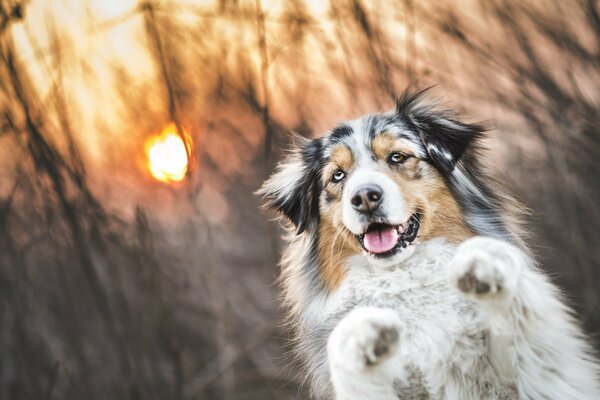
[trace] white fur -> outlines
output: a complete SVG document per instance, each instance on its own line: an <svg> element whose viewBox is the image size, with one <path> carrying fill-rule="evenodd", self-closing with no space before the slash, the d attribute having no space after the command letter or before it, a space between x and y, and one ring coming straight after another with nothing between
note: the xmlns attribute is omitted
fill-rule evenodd
<svg viewBox="0 0 600 400"><path fill-rule="evenodd" d="M544 399L599 399L600 395L597 380L599 366L589 357L589 351L567 309L561 302L555 289L517 247L496 239L476 237L457 247L439 240L420 245L412 257L394 268L378 270L356 258L350 261L349 275L339 290L337 306L358 302L359 306L342 318L330 335L327 345L331 378L336 399L397 399L399 393L409 397L424 389L432 399ZM384 356L372 358L373 349L383 328L398 330L398 340ZM337 315L338 310L330 308L321 316L325 320ZM460 285L461 279L467 279L472 285ZM479 283L481 294L475 290Z"/></svg>
<svg viewBox="0 0 600 400"><path fill-rule="evenodd" d="M332 381L337 399L346 400L361 398L397 399L393 389L394 369L386 362L396 350L401 323L399 316L392 310L369 307L355 308L338 324L331 334L327 349Z"/></svg>
<svg viewBox="0 0 600 400"><path fill-rule="evenodd" d="M352 195L357 189L366 184L377 185L382 189L383 193L380 209L383 215L386 215L386 222L392 225L398 225L406 222L410 216L411 212L406 209L404 199L398 186L390 177L374 168L369 168L360 164L350 176L344 188L343 201L343 222L348 229L355 234L360 234L364 233L370 221L365 215L356 211L350 201Z"/></svg>
<svg viewBox="0 0 600 400"><path fill-rule="evenodd" d="M406 223L411 215L412 211L406 207L406 203L399 187L389 176L382 171L379 163L375 161L363 141L368 142L369 136L354 135L346 140L346 144L350 146L356 158L354 169L348 174L347 181L344 186L343 197L343 223L351 232L357 235L363 234L372 221L371 217L356 211L350 200L357 189L365 185L377 185L382 189L383 195L379 211L385 218L385 222L391 225L398 225ZM374 257L367 257L371 262L383 266L397 264L410 257L414 249L413 244L385 259L378 259ZM363 118L350 123L354 130L362 129ZM413 145L415 153L417 153L417 147Z"/></svg>
<svg viewBox="0 0 600 400"><path fill-rule="evenodd" d="M274 197L284 200L293 195L294 189L294 185L289 183L299 181L305 173L306 166L304 164L300 153L296 150L290 153L286 162L279 163L277 166L276 172L267 180L261 189L257 191L257 194L262 195L266 193L272 193ZM287 183L282 185L282 182Z"/></svg>
<svg viewBox="0 0 600 400"><path fill-rule="evenodd" d="M288 242L282 261L282 280L289 324L293 330L296 351L305 368L313 397L320 399L433 399L464 400L487 399L600 399L599 366L559 292L526 254L515 246L499 239L474 237L457 246L441 238L412 244L395 256L380 260L366 254L354 255L344 261L345 275L338 288L323 288L317 251L318 227L313 226L300 236L289 233ZM404 223L409 216L399 189L378 171L378 165L370 153L370 132L393 131L399 136L411 137L400 122L379 126L383 120L366 117L348 123L354 133L342 139L352 149L357 168L348 175L343 201L348 202L348 192L365 183L378 183L384 190L383 212L391 224ZM500 225L501 210L487 199L482 187L470 178L460 162L451 175L454 187L463 199L477 198L478 202L466 202L464 219L477 232L496 237L511 237ZM297 194L293 182L301 181L307 170L299 150L291 153L259 193L281 202ZM362 233L367 224L350 207L343 210L343 223L354 233ZM440 123L461 130L453 121L442 119ZM417 144L415 136L415 153L422 158L424 151ZM470 205L483 203L488 207L473 210Z"/></svg>

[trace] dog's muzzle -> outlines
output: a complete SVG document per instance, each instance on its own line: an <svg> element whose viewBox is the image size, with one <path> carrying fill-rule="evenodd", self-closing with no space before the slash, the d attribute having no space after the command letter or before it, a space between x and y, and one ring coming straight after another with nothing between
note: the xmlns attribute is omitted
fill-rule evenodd
<svg viewBox="0 0 600 400"><path fill-rule="evenodd" d="M377 222L370 224L364 234L356 235L357 239L365 250L370 254L379 257L386 257L397 253L405 249L416 240L420 225L420 215L414 212L406 223L395 225Z"/></svg>

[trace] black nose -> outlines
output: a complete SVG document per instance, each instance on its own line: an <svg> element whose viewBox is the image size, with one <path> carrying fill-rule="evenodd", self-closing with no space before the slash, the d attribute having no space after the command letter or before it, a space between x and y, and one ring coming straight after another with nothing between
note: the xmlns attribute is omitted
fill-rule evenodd
<svg viewBox="0 0 600 400"><path fill-rule="evenodd" d="M381 203L383 195L383 191L379 186L375 185L369 185L367 186L363 186L357 189L352 196L351 201L352 206L353 205L354 209L362 213L369 213L373 212L378 209Z"/></svg>

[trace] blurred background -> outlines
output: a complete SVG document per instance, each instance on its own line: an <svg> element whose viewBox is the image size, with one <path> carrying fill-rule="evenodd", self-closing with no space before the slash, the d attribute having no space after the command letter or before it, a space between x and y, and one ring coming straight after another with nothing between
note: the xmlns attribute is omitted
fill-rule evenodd
<svg viewBox="0 0 600 400"><path fill-rule="evenodd" d="M462 112L467 121L490 121L487 160L491 173L508 187L532 212L526 224L531 245L556 283L562 287L597 348L600 343L600 234L600 111L600 2L596 0L383 1L379 0L221 0L217 1L51 0L0 0L0 399L289 399L306 397L299 380L284 368L285 332L281 327L277 285L281 230L271 214L259 211L260 200L253 194L289 144L289 131L316 137L338 121L392 108L395 97L408 85L435 86L431 96Z"/></svg>

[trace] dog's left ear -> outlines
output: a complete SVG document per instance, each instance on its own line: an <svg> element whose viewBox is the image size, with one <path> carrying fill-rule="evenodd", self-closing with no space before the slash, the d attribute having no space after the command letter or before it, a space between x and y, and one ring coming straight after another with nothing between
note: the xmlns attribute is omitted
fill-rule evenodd
<svg viewBox="0 0 600 400"><path fill-rule="evenodd" d="M278 212L289 220L296 228L297 234L301 234L313 222L318 221L319 215L318 209L319 205L320 177L321 170L320 155L322 150L320 139L308 140L299 136L295 138L297 143L284 160L279 163L274 173L256 193L262 195L265 200L265 206Z"/></svg>
<svg viewBox="0 0 600 400"><path fill-rule="evenodd" d="M398 99L396 109L397 113L417 131L430 159L436 167L446 174L451 173L459 160L469 146L485 132L485 128L481 125L464 123L452 118L449 112L436 110L433 105L427 103L422 100L427 89L419 92L407 92Z"/></svg>

